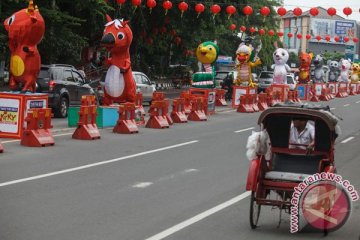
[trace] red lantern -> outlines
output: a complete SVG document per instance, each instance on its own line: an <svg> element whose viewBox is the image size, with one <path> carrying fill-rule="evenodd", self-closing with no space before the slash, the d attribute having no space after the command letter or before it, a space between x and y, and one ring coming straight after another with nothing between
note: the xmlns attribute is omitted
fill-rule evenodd
<svg viewBox="0 0 360 240"><path fill-rule="evenodd" d="M231 24L230 27L231 30L235 30L236 29L236 25L235 24Z"/></svg>
<svg viewBox="0 0 360 240"><path fill-rule="evenodd" d="M315 37L317 41L320 41L322 39L321 36L318 35Z"/></svg>
<svg viewBox="0 0 360 240"><path fill-rule="evenodd" d="M279 32L276 34L280 37L281 37L285 34L283 32Z"/></svg>
<svg viewBox="0 0 360 240"><path fill-rule="evenodd" d="M325 39L328 43L331 39L331 37L330 36L326 36Z"/></svg>
<svg viewBox="0 0 360 240"><path fill-rule="evenodd" d="M140 6L141 2L141 0L132 0L132 4L135 8L139 6Z"/></svg>
<svg viewBox="0 0 360 240"><path fill-rule="evenodd" d="M352 13L352 9L350 7L346 7L343 9L343 13L347 16L351 15Z"/></svg>
<svg viewBox="0 0 360 240"><path fill-rule="evenodd" d="M167 0L163 2L163 7L165 10L165 16L167 14L168 10L172 8L172 3L168 0Z"/></svg>
<svg viewBox="0 0 360 240"><path fill-rule="evenodd" d="M275 34L273 30L269 30L268 33L269 36L274 36L274 34Z"/></svg>
<svg viewBox="0 0 360 240"><path fill-rule="evenodd" d="M120 4L120 5L125 3L127 1L125 0L116 0L117 3Z"/></svg>
<svg viewBox="0 0 360 240"><path fill-rule="evenodd" d="M160 33L165 33L167 30L167 28L163 26L164 27L162 27L159 29Z"/></svg>
<svg viewBox="0 0 360 240"><path fill-rule="evenodd" d="M259 29L258 31L259 35L264 35L265 34L265 30L263 29Z"/></svg>
<svg viewBox="0 0 360 240"><path fill-rule="evenodd" d="M309 34L307 34L306 37L307 40L310 40L311 39L311 35Z"/></svg>
<svg viewBox="0 0 360 240"><path fill-rule="evenodd" d="M315 7L313 8L311 8L309 12L313 17L317 16L319 14L319 10Z"/></svg>
<svg viewBox="0 0 360 240"><path fill-rule="evenodd" d="M147 6L150 10L150 14L152 10L156 5L157 5L156 0L147 0Z"/></svg>
<svg viewBox="0 0 360 240"><path fill-rule="evenodd" d="M328 15L332 16L336 15L336 9L332 7L330 7L327 11Z"/></svg>
<svg viewBox="0 0 360 240"><path fill-rule="evenodd" d="M226 12L229 16L227 17L230 18L234 13L235 15L236 9L233 5L229 5L231 6L227 6L226 11Z"/></svg>
<svg viewBox="0 0 360 240"><path fill-rule="evenodd" d="M256 32L256 29L253 27L252 26L249 30L252 34Z"/></svg>
<svg viewBox="0 0 360 240"><path fill-rule="evenodd" d="M356 43L360 40L359 39L355 37L352 39L354 43Z"/></svg>
<svg viewBox="0 0 360 240"><path fill-rule="evenodd" d="M293 14L298 17L301 15L302 15L302 9L298 7L297 7L293 10Z"/></svg>
<svg viewBox="0 0 360 240"><path fill-rule="evenodd" d="M188 10L188 4L187 3L183 1L184 2L179 3L178 7L181 12L181 17L182 17L184 12Z"/></svg>
<svg viewBox="0 0 360 240"><path fill-rule="evenodd" d="M153 43L153 39L150 37L146 39L146 43L149 45L152 45Z"/></svg>
<svg viewBox="0 0 360 240"><path fill-rule="evenodd" d="M175 40L175 42L177 46L180 45L181 42L181 38L180 37L176 37Z"/></svg>
<svg viewBox="0 0 360 240"><path fill-rule="evenodd" d="M251 15L253 12L253 10L251 6L245 6L242 11L243 11L243 13L247 16Z"/></svg>
<svg viewBox="0 0 360 240"><path fill-rule="evenodd" d="M260 9L260 14L264 16L264 18L268 16L270 13L270 9L267 7L265 6Z"/></svg>
<svg viewBox="0 0 360 240"><path fill-rule="evenodd" d="M284 7L280 7L280 9L279 7L277 11L278 15L283 16L287 13L287 11Z"/></svg>
<svg viewBox="0 0 360 240"><path fill-rule="evenodd" d="M302 33L301 35L300 33L295 36L299 39L303 38L302 37Z"/></svg>
<svg viewBox="0 0 360 240"><path fill-rule="evenodd" d="M340 41L340 37L339 36L335 36L334 38L335 42L339 42Z"/></svg>
<svg viewBox="0 0 360 240"><path fill-rule="evenodd" d="M196 3L195 10L198 14L197 17L199 17L199 16L203 11L204 13L205 8L203 4L199 3L197 5Z"/></svg>
<svg viewBox="0 0 360 240"><path fill-rule="evenodd" d="M292 38L293 36L294 35L290 32L287 34L288 38Z"/></svg>
<svg viewBox="0 0 360 240"><path fill-rule="evenodd" d="M215 4L211 6L211 12L213 13L213 17L215 17L215 15L219 13L221 11L221 7L219 5Z"/></svg>
<svg viewBox="0 0 360 240"><path fill-rule="evenodd" d="M346 44L350 39L348 37L344 37L344 39L343 39Z"/></svg>
<svg viewBox="0 0 360 240"><path fill-rule="evenodd" d="M240 29L243 33L244 32L246 31L246 27L245 26L241 26Z"/></svg>

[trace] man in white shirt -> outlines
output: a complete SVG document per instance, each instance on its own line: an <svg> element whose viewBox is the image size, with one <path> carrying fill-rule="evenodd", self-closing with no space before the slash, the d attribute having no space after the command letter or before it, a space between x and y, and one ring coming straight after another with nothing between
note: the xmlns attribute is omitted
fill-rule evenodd
<svg viewBox="0 0 360 240"><path fill-rule="evenodd" d="M315 130L314 126L307 121L309 120L302 118L294 118L291 124L290 133L289 144L289 148L293 149L295 148L302 149L310 151L314 149ZM302 144L300 145L295 145L297 144Z"/></svg>

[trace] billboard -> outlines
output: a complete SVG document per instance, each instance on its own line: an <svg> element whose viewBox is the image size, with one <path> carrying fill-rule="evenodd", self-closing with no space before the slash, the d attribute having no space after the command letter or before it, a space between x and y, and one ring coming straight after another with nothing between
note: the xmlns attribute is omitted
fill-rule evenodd
<svg viewBox="0 0 360 240"><path fill-rule="evenodd" d="M312 18L311 21L310 29L310 33L312 37L311 41L318 41L314 38L319 35L324 39L326 35L331 37L330 43L336 43L334 39L335 35L340 37L340 42L344 42L342 38L347 37L351 39L357 36L356 28L356 24L355 21L347 20L336 20L328 19ZM347 45L352 45L353 43L348 41ZM320 41L324 41L326 40L322 40Z"/></svg>

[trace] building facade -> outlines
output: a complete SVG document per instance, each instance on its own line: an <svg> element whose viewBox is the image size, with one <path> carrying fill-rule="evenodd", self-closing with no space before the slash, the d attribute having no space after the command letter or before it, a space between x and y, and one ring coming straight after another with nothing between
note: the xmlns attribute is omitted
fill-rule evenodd
<svg viewBox="0 0 360 240"><path fill-rule="evenodd" d="M308 11L304 12L301 16L297 17L293 15L292 11L289 11L286 15L281 18L280 29L285 35L281 39L290 52L294 52L297 53L301 51L305 52L313 52L314 54L318 54L326 52L336 52L345 54L346 58L350 58L352 60L359 58L359 43L352 42L352 39L359 36L359 26L356 21L347 19L337 15L333 16L329 16L326 9L318 6L319 14L314 18ZM311 38L306 40L306 34L310 34ZM337 43L334 38L336 36L340 37ZM317 35L321 37L321 40L316 39ZM292 37L288 37L288 33L292 33ZM301 33L301 38L296 37ZM328 35L330 40L325 40Z"/></svg>

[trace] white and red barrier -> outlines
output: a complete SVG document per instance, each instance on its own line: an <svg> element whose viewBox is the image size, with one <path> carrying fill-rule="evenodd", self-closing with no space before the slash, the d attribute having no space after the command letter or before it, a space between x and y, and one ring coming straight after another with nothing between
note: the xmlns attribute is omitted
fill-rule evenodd
<svg viewBox="0 0 360 240"><path fill-rule="evenodd" d="M169 128L169 123L166 116L167 112L166 107L167 109L167 104L165 100L158 100L156 101L152 101L152 103L149 110L150 117L145 126L147 128L153 128L158 129Z"/></svg>
<svg viewBox="0 0 360 240"><path fill-rule="evenodd" d="M191 111L189 115L188 116L188 120L191 121L207 121L207 116L204 110L204 109L206 106L204 102L207 101L202 97L197 97L193 96L191 100Z"/></svg>
<svg viewBox="0 0 360 240"><path fill-rule="evenodd" d="M116 124L113 129L114 134L115 133L120 133L127 134L138 133L138 128L135 119L135 113L136 107L134 103L124 103L119 106L119 118Z"/></svg>
<svg viewBox="0 0 360 240"><path fill-rule="evenodd" d="M186 123L187 121L187 117L185 113L185 99L181 98L177 98L179 99L173 99L172 104L172 109L171 116L172 120L176 123Z"/></svg>

